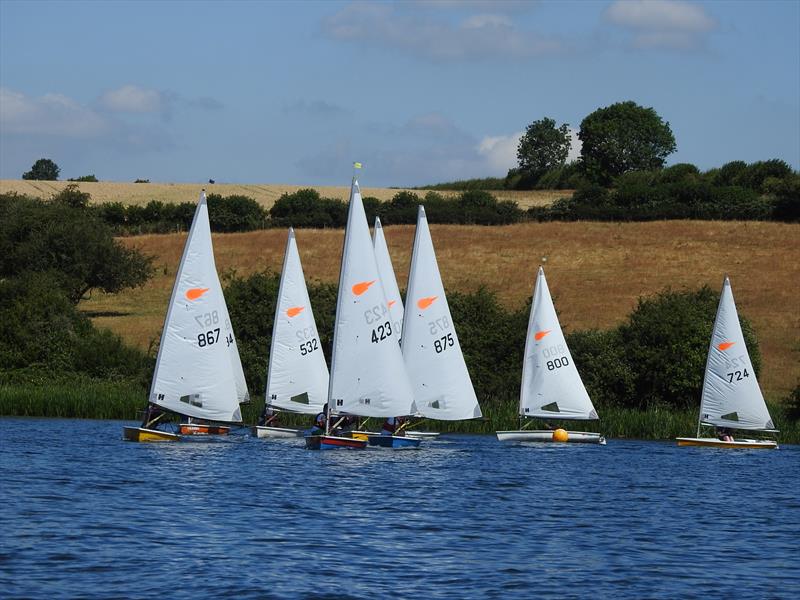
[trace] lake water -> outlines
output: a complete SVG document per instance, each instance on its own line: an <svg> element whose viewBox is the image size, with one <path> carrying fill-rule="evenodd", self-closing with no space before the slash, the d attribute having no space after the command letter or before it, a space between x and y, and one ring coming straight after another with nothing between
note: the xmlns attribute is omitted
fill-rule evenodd
<svg viewBox="0 0 800 600"><path fill-rule="evenodd" d="M452 436L415 450L308 452L299 441L266 441L240 435L176 444L139 444L122 441L122 422L3 418L0 423L0 597L144 597L329 598L398 597L447 598L620 597L643 598L727 597L800 598L800 446L785 446L776 452L678 448L672 443L609 440L607 447L576 445L504 445L487 436Z"/></svg>

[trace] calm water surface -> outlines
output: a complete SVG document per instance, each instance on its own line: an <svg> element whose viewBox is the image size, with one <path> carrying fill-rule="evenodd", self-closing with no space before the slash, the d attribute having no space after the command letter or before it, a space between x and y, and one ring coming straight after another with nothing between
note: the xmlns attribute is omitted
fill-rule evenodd
<svg viewBox="0 0 800 600"><path fill-rule="evenodd" d="M454 436L413 451L310 452L298 441L265 441L234 434L225 439L159 445L122 442L122 422L0 418L0 597L143 597L152 593L177 598L234 595L238 598L408 597L443 598L623 597L642 598L717 597L800 598L800 446L785 446L777 451L733 451L681 448L669 443L610 440L607 446L502 445L490 436Z"/></svg>

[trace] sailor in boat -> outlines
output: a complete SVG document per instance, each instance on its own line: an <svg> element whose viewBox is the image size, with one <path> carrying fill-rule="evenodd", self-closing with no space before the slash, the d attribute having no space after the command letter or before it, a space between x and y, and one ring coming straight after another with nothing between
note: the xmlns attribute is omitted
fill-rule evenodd
<svg viewBox="0 0 800 600"><path fill-rule="evenodd" d="M149 403L147 408L145 411L143 420L141 426L144 429L156 429L158 422L166 413L155 404Z"/></svg>
<svg viewBox="0 0 800 600"><path fill-rule="evenodd" d="M327 420L328 407L327 403L323 406L323 410L315 416L313 424L311 429L308 435L322 435L325 433Z"/></svg>
<svg viewBox="0 0 800 600"><path fill-rule="evenodd" d="M726 428L718 427L716 429L717 436L720 441L729 442L735 441L731 434L731 430Z"/></svg>
<svg viewBox="0 0 800 600"><path fill-rule="evenodd" d="M388 417L382 425L381 435L398 436L404 436L405 434L402 417Z"/></svg>
<svg viewBox="0 0 800 600"><path fill-rule="evenodd" d="M258 420L258 426L263 426L278 427L279 414L267 405L265 405L264 409Z"/></svg>

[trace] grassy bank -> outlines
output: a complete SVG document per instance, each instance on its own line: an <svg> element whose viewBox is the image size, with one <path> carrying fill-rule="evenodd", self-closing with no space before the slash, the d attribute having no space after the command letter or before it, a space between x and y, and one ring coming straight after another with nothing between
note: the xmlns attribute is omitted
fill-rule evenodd
<svg viewBox="0 0 800 600"><path fill-rule="evenodd" d="M0 384L0 415L10 416L136 420L145 405L146 390L136 384L124 382L87 381L40 385ZM575 429L601 432L609 439L627 438L632 439L669 440L679 436L691 436L695 433L698 413L696 409L680 410L660 408L641 411L608 407L599 409L603 421L562 425ZM424 422L420 428L443 432L458 433L492 434L498 430L518 429L517 406L516 400L497 403L483 402L485 420L458 422ZM769 403L769 410L780 432L779 441L786 444L800 444L800 422L788 420L781 404ZM263 401L257 400L243 407L244 423L254 424L263 408ZM283 414L282 425L292 427L309 427L311 416ZM379 420L373 419L369 426L374 430L380 426Z"/></svg>

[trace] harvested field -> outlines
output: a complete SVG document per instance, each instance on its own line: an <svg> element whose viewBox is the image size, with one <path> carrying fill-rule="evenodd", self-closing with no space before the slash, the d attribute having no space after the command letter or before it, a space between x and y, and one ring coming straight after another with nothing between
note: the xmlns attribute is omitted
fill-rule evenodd
<svg viewBox="0 0 800 600"><path fill-rule="evenodd" d="M531 223L500 227L431 225L432 233L446 290L472 291L482 285L496 292L504 304L514 308L524 303L531 292L538 264L546 258L547 279L565 330L614 327L635 307L638 296L655 293L666 287L695 289L705 284L719 290L724 273L730 275L739 312L751 320L758 335L763 355L762 387L772 395L783 396L800 381L800 300L796 291L800 288L800 229L797 225L756 222L671 221L647 223ZM127 237L121 241L156 256L157 274L145 287L116 295L98 294L81 304L99 326L107 327L144 349L159 333L186 234ZM246 233L213 235L219 274L234 271L243 276L267 268L280 271L287 232L280 229ZM337 282L344 230L299 229L296 237L307 279ZM384 227L401 289L406 284L414 226Z"/></svg>
<svg viewBox="0 0 800 600"><path fill-rule="evenodd" d="M83 191L89 193L93 204L120 202L127 205L143 205L153 200L169 203L195 202L201 189L224 196L233 195L245 195L254 199L266 208L270 208L281 195L295 192L300 189L312 188L317 190L321 196L345 200L349 198L350 187L266 184L148 183L86 182L8 180L0 180L0 194L12 192L48 199L73 183ZM549 205L558 198L572 196L572 190L501 191L491 192L500 200L515 200L521 208ZM362 195L374 197L386 202L403 189L361 187ZM423 197L427 192L423 190L409 190ZM458 195L458 192L437 192L443 195Z"/></svg>

